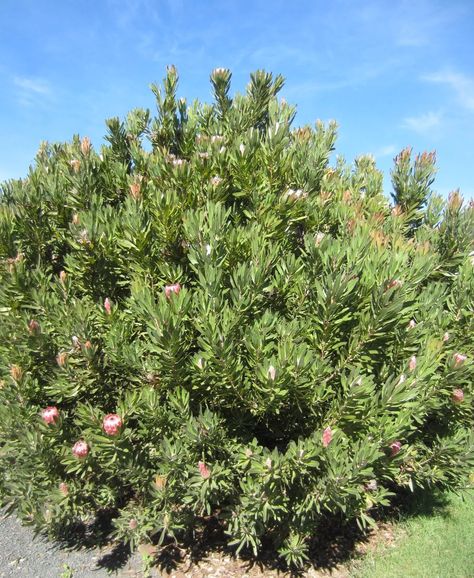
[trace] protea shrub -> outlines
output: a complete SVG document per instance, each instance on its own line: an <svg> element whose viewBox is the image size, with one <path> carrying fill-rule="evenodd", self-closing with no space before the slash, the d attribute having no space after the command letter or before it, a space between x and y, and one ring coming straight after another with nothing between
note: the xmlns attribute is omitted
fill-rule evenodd
<svg viewBox="0 0 474 578"><path fill-rule="evenodd" d="M464 487L473 468L474 287L473 244L474 211L456 191L445 201L431 190L435 171L435 154L404 150L394 159L392 201L382 193L382 175L370 156L329 165L337 134L335 123L293 128L295 109L278 97L283 78L260 71L252 75L245 94L230 96L230 71L218 68L211 76L215 99L211 105L176 98L177 72L170 67L162 88L153 86L158 113L136 109L125 120L109 119L105 145L97 152L87 137L76 137L68 144L43 144L27 177L0 185L0 495L22 518L54 533L68 522L108 510L114 514L115 537L135 546L181 538L214 516L237 549L260 550L264 537L290 565L304 563L310 540L332 516L357 521L363 528L373 524L372 513L403 487Z"/></svg>

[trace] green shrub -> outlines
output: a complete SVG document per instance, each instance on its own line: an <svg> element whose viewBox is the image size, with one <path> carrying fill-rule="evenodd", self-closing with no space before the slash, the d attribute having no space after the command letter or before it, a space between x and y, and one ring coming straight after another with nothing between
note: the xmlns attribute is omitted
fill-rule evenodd
<svg viewBox="0 0 474 578"><path fill-rule="evenodd" d="M170 67L162 89L153 85L158 113L153 119L148 110L134 109L125 120L108 120L107 144L96 154L87 138L76 137L68 144L42 145L27 178L0 185L0 496L25 519L53 533L75 519L89 519L104 509L115 514L115 536L132 544L182 537L214 516L238 551L271 542L289 564L301 564L307 555L309 537L325 530L322 521L333 515L358 520L362 527L372 524L371 510L386 503L401 485L462 487L474 465L473 412L473 245L474 211L454 192L446 203L431 191L436 160L431 152L414 157L408 148L395 158L393 206L382 193L382 176L371 157L359 157L351 167L339 160L333 169L328 165L336 136L335 123L292 129L295 109L276 97L284 80L260 71L252 75L245 95L229 96L230 71L218 69L210 76L216 98L211 106L176 98L177 73Z"/></svg>

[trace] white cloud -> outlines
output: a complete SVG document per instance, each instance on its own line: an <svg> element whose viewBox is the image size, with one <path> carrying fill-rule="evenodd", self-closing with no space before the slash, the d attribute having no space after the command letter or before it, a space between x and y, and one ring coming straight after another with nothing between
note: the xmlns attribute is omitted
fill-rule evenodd
<svg viewBox="0 0 474 578"><path fill-rule="evenodd" d="M390 144L388 145L383 146L380 148L375 150L373 154L376 158L386 157L387 156L391 156L398 152L399 148L395 145L394 144Z"/></svg>
<svg viewBox="0 0 474 578"><path fill-rule="evenodd" d="M427 132L436 127L440 125L441 121L441 113L429 112L415 117L408 117L403 120L402 126L409 129L419 133Z"/></svg>
<svg viewBox="0 0 474 578"><path fill-rule="evenodd" d="M17 89L18 102L23 106L30 106L35 105L52 97L52 90L50 85L45 79L30 77L16 76L12 79L14 84Z"/></svg>
<svg viewBox="0 0 474 578"><path fill-rule="evenodd" d="M426 81L446 85L453 90L462 106L470 110L474 110L474 78L463 75L465 74L449 71L444 71L423 76L422 79Z"/></svg>

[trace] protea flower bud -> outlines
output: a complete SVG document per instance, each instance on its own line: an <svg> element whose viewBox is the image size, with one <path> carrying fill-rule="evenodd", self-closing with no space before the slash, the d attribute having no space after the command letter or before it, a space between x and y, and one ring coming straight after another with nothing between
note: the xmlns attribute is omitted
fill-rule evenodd
<svg viewBox="0 0 474 578"><path fill-rule="evenodd" d="M395 441L390 444L390 455L393 457L397 455L400 452L402 445L400 441Z"/></svg>
<svg viewBox="0 0 474 578"><path fill-rule="evenodd" d="M368 491L375 491L378 489L378 485L376 480L374 479L372 479L365 485L365 489Z"/></svg>
<svg viewBox="0 0 474 578"><path fill-rule="evenodd" d="M331 443L333 435L332 429L328 426L323 432L322 437L322 441L323 447L326 447Z"/></svg>
<svg viewBox="0 0 474 578"><path fill-rule="evenodd" d="M123 422L120 416L116 414L109 414L104 417L103 422L103 429L107 435L114 436L118 434L123 425Z"/></svg>
<svg viewBox="0 0 474 578"><path fill-rule="evenodd" d="M23 375L23 371L19 365L13 364L10 368L10 374L12 378L16 381L20 381Z"/></svg>
<svg viewBox="0 0 474 578"><path fill-rule="evenodd" d="M417 360L416 356L412 356L409 361L409 370L412 372L416 369L417 365Z"/></svg>
<svg viewBox="0 0 474 578"><path fill-rule="evenodd" d="M92 348L92 344L90 340L87 340L84 344L84 349L89 350Z"/></svg>
<svg viewBox="0 0 474 578"><path fill-rule="evenodd" d="M69 492L69 490L68 486L65 482L61 482L58 488L60 492L64 497L68 496Z"/></svg>
<svg viewBox="0 0 474 578"><path fill-rule="evenodd" d="M135 182L130 185L130 193L133 199L137 200L140 198L141 194L141 185L139 182Z"/></svg>
<svg viewBox="0 0 474 578"><path fill-rule="evenodd" d="M37 320L32 319L28 324L28 331L30 334L31 335L35 335L39 333L40 331L40 326Z"/></svg>
<svg viewBox="0 0 474 578"><path fill-rule="evenodd" d="M318 232L315 236L315 244L318 248L320 246L325 236L326 235L322 232Z"/></svg>
<svg viewBox="0 0 474 578"><path fill-rule="evenodd" d="M158 490L162 490L165 488L167 481L167 477L163 475L157 475L155 478L155 485Z"/></svg>
<svg viewBox="0 0 474 578"><path fill-rule="evenodd" d="M447 332L445 332L443 336L443 342L447 342L450 338L450 334Z"/></svg>
<svg viewBox="0 0 474 578"><path fill-rule="evenodd" d="M65 351L58 353L57 357L56 355L56 360L59 367L64 367L67 361L68 356L67 352L63 352Z"/></svg>
<svg viewBox="0 0 474 578"><path fill-rule="evenodd" d="M457 367L461 366L466 360L467 358L467 356L460 353L455 353L453 357L454 361L454 366Z"/></svg>
<svg viewBox="0 0 474 578"><path fill-rule="evenodd" d="M136 519L132 518L129 522L129 524L128 525L130 530L134 530L138 527L138 523Z"/></svg>
<svg viewBox="0 0 474 578"><path fill-rule="evenodd" d="M392 279L387 285L386 290L388 290L394 288L398 288L402 285L402 281L398 279Z"/></svg>
<svg viewBox="0 0 474 578"><path fill-rule="evenodd" d="M48 406L41 411L41 416L44 422L49 425L50 424L55 424L56 422L59 418L59 411L57 407L53 406Z"/></svg>
<svg viewBox="0 0 474 578"><path fill-rule="evenodd" d="M86 156L87 155L89 154L91 147L91 143L90 139L86 136L87 137L83 137L81 141L81 150L82 154Z"/></svg>
<svg viewBox="0 0 474 578"><path fill-rule="evenodd" d="M276 370L274 366L272 365L270 365L267 372L268 378L272 381L274 381L276 377Z"/></svg>
<svg viewBox="0 0 474 578"><path fill-rule="evenodd" d="M273 465L272 462L271 458L269 458L271 457L267 458L265 462L265 467L266 465L267 469L271 470Z"/></svg>
<svg viewBox="0 0 474 578"><path fill-rule="evenodd" d="M203 479L207 479L210 477L211 473L210 469L206 466L204 462L200 461L199 460L198 465L199 471L201 476Z"/></svg>
<svg viewBox="0 0 474 578"><path fill-rule="evenodd" d="M464 393L462 389L454 389L451 397L454 404L459 404L463 402L464 400Z"/></svg>
<svg viewBox="0 0 474 578"><path fill-rule="evenodd" d="M112 306L110 301L108 297L104 300L104 308L107 314L110 315L112 311Z"/></svg>
<svg viewBox="0 0 474 578"><path fill-rule="evenodd" d="M216 187L222 182L222 178L220 176L216 175L211 178L211 182L212 186Z"/></svg>
<svg viewBox="0 0 474 578"><path fill-rule="evenodd" d="M61 270L59 274L60 283L65 284L67 277L67 273L63 270Z"/></svg>
<svg viewBox="0 0 474 578"><path fill-rule="evenodd" d="M76 349L80 348L80 341L78 337L76 336L72 336L71 340L72 340L73 347Z"/></svg>
<svg viewBox="0 0 474 578"><path fill-rule="evenodd" d="M86 441L82 440L78 440L74 445L72 449L72 452L74 456L80 459L84 458L88 455L89 451L89 447Z"/></svg>
<svg viewBox="0 0 474 578"><path fill-rule="evenodd" d="M74 172L77 173L79 172L81 164L80 160L76 159L72 159L69 163Z"/></svg>
<svg viewBox="0 0 474 578"><path fill-rule="evenodd" d="M168 299L170 298L172 293L179 294L181 287L179 283L175 283L177 284L168 285L164 287L165 294Z"/></svg>
<svg viewBox="0 0 474 578"><path fill-rule="evenodd" d="M415 320L413 319L411 319L408 325L408 329L412 329L415 328L416 324Z"/></svg>
<svg viewBox="0 0 474 578"><path fill-rule="evenodd" d="M77 225L79 224L80 220L79 214L78 213L74 213L72 217L72 224Z"/></svg>

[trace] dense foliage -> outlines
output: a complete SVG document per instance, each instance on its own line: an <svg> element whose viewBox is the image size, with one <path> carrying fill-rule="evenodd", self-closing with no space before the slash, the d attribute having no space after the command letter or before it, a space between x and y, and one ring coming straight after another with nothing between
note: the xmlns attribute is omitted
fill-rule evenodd
<svg viewBox="0 0 474 578"><path fill-rule="evenodd" d="M104 509L114 513L115 536L132 544L182 537L210 516L219 519L235 548L259 550L263 539L270 540L290 565L304 562L310 536L325 530L320 522L333 514L371 525L371 509L387 503L397 487L437 485L462 488L474 466L473 391L474 210L455 191L446 202L431 191L436 164L433 152L414 156L409 148L397 155L393 171L393 205L382 193L382 176L371 157L359 157L351 167L341 160L329 167L336 136L335 123L292 128L295 109L277 96L284 80L260 71L252 75L245 95L229 96L231 72L218 68L210 76L216 99L211 105L176 98L177 74L171 66L161 88L154 86L158 115L134 109L125 120L108 120L107 144L97 154L86 137L64 144L42 145L27 178L0 185L0 497L25 519L54 533L73 519L88 519Z"/></svg>

